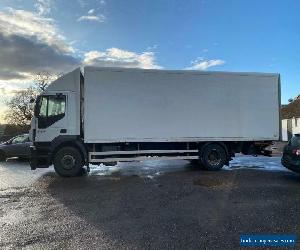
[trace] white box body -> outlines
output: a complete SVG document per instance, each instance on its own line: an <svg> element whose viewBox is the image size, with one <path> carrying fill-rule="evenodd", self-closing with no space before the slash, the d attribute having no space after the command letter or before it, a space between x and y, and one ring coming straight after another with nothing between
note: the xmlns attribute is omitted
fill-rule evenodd
<svg viewBox="0 0 300 250"><path fill-rule="evenodd" d="M280 79L278 74L186 71L176 71L85 67L84 72L83 110L84 116L84 143L140 142L207 141L248 141L279 140L281 136L280 107Z"/></svg>

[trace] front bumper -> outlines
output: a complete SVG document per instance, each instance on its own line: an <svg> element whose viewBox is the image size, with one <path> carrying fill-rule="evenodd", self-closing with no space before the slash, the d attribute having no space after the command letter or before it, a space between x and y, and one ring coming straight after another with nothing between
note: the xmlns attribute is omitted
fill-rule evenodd
<svg viewBox="0 0 300 250"><path fill-rule="evenodd" d="M281 162L283 166L290 170L295 172L300 173L300 159L298 159L298 156L296 159L288 155L284 154L281 159Z"/></svg>
<svg viewBox="0 0 300 250"><path fill-rule="evenodd" d="M49 149L44 147L40 147L32 146L30 148L30 164L31 170L35 170L37 168L48 168L52 163L51 158L51 154Z"/></svg>

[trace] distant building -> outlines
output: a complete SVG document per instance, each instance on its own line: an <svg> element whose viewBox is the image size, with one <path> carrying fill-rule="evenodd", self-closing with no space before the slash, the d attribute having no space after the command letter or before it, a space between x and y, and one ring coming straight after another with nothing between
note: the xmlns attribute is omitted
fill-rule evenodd
<svg viewBox="0 0 300 250"><path fill-rule="evenodd" d="M296 134L300 133L300 96L295 97L290 103L286 105L282 105L281 109L282 127L282 140L285 141L289 140L294 134Z"/></svg>

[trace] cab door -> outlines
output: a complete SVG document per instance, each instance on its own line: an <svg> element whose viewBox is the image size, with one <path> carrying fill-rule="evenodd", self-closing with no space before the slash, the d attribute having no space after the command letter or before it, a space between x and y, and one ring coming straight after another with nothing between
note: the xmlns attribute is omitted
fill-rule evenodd
<svg viewBox="0 0 300 250"><path fill-rule="evenodd" d="M67 105L68 95L67 93L57 93L55 94L43 95L39 97L38 104L39 110L36 112L38 113L36 121L36 134L35 141L40 142L47 142L51 141L56 137L62 134L66 134L68 126L67 109L68 109Z"/></svg>

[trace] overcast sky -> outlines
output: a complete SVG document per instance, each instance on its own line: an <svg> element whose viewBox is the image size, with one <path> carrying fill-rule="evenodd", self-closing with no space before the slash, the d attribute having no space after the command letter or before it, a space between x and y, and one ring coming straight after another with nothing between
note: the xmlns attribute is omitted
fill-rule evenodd
<svg viewBox="0 0 300 250"><path fill-rule="evenodd" d="M232 71L277 72L282 74L282 100L285 104L289 98L300 94L300 76L299 72L300 52L300 2L296 0L168 0L161 1L143 0L0 0L0 102L6 96L13 94L14 90L28 86L37 72L41 71L58 72L66 72L83 65L117 66L128 67Z"/></svg>

